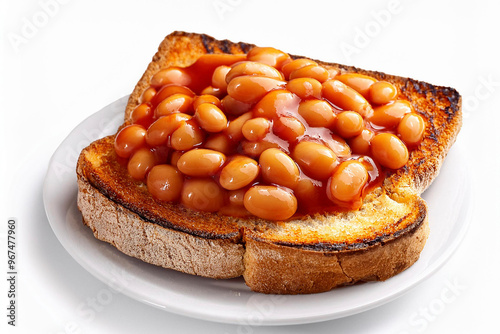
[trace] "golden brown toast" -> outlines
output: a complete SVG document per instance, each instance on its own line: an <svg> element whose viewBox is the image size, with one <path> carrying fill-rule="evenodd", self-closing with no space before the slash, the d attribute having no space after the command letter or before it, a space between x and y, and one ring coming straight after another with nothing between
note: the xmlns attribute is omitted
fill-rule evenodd
<svg viewBox="0 0 500 334"><path fill-rule="evenodd" d="M195 211L174 203L157 201L151 196L143 182L131 178L123 165L117 162L113 144L114 135L96 141L82 151L77 167L79 189L78 204L83 216L84 223L92 229L96 237L112 244L124 253L150 263L192 274L216 278L229 278L243 275L251 289L258 292L295 294L327 291L337 286L371 280L385 280L411 266L418 258L428 236L427 206L420 196L438 174L441 164L461 127L461 97L455 89L435 86L414 80L332 63L316 61L323 66L337 69L343 72L360 73L393 83L426 121L426 130L423 141L417 149L412 151L407 164L387 177L382 185L365 196L362 207L358 210L309 215L283 222L225 216L213 213ZM207 53L245 53L254 45L216 40L206 35L175 32L167 36L131 95L125 113L125 125L129 122L131 113L138 104L142 92L148 87L151 76L160 69L172 66L189 66L200 56Z"/></svg>

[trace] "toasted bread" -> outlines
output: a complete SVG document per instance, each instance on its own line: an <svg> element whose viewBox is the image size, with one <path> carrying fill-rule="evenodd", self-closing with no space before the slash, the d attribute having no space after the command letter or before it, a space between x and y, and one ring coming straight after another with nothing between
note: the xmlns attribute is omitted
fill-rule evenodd
<svg viewBox="0 0 500 334"><path fill-rule="evenodd" d="M358 210L308 215L286 221L270 221L257 218L241 218L191 210L179 204L155 200L147 190L145 184L130 177L126 169L117 160L113 146L114 135L96 141L83 150L77 164L78 186L78 206L82 214L84 223L92 229L96 238L110 243L124 253L149 263L191 274L215 278L229 278L243 276L247 285L254 291L266 293L291 294L324 292L338 286L352 284L362 281L385 280L404 270L417 261L426 241L429 231L426 203L420 196L438 174L442 162L461 128L461 98L456 90L409 79L332 63L317 61L321 65L344 72L356 72L393 83L426 121L426 132L420 146L412 151L407 164L387 177L381 186L374 189L364 197L362 207ZM151 76L160 69L170 66L188 66L205 53L245 53L254 45L217 40L206 35L175 32L166 37L129 99L125 112L124 125L129 123L132 110L138 105L141 94L148 87Z"/></svg>

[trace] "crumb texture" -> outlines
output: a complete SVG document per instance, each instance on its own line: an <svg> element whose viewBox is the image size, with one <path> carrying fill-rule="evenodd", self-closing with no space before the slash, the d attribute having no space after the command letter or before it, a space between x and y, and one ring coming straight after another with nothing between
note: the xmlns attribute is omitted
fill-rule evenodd
<svg viewBox="0 0 500 334"><path fill-rule="evenodd" d="M243 257L244 249L243 245L222 239L216 240L197 237L162 227L158 225L144 221L136 214L112 202L87 183L79 180L78 206L82 213L84 223L92 229L96 238L114 245L117 249L126 254L152 264L190 274L216 278L231 278L241 276L243 272Z"/></svg>

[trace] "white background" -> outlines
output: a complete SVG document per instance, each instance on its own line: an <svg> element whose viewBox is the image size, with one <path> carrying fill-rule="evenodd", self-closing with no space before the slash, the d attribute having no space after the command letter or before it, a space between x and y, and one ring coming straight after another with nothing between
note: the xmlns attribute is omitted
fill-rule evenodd
<svg viewBox="0 0 500 334"><path fill-rule="evenodd" d="M408 1L272 1L240 0L178 1L11 0L0 2L1 28L1 121L0 159L1 191L1 255L6 253L6 223L9 216L18 218L19 248L18 327L6 326L6 280L1 278L0 291L1 327L11 333L241 333L457 333L498 331L499 261L500 210L499 150L500 105L500 26L498 1ZM62 140L84 119L120 97L129 94L142 74L163 37L174 30L205 33L218 38L276 47L287 52L413 78L458 89L464 100L464 124L457 142L470 169L467 177L472 186L471 217L470 227L460 247L448 263L433 276L400 298L373 310L338 320L298 326L244 328L202 321L167 313L118 294L90 320L78 316L76 310L90 298L94 298L107 286L88 273L71 258L55 237L45 215L42 199L42 185L50 157ZM450 283L459 286L451 301L442 297ZM425 317L426 309L438 303L445 306ZM0 268L6 268L6 257L2 255Z"/></svg>

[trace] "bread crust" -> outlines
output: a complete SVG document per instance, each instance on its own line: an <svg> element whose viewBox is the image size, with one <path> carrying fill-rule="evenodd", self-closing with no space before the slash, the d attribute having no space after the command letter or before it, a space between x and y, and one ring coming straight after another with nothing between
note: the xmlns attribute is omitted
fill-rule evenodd
<svg viewBox="0 0 500 334"><path fill-rule="evenodd" d="M216 278L228 278L242 275L252 290L265 293L295 294L327 291L337 286L372 280L384 280L411 266L418 258L429 232L426 203L419 196L438 174L441 164L461 127L461 97L454 89L435 86L414 80L332 63L318 62L324 66L334 68L342 72L358 72L391 82L397 86L401 93L426 120L427 127L424 139L419 148L411 153L408 164L385 179L384 185L367 196L361 210L354 212L339 212L327 215L308 216L288 222L273 222L260 219L243 219L193 211L174 204L155 201L140 182L129 177L124 167L117 163L112 143L114 136L99 139L81 152L77 167L79 191L78 204L85 224L91 228L97 238L112 244L124 253L150 263L187 273ZM174 32L162 42L157 53L131 95L125 113L125 125L129 121L131 112L138 104L143 91L149 86L149 79L159 69L170 66L188 66L204 53L245 53L254 45L215 40L211 36Z"/></svg>
<svg viewBox="0 0 500 334"><path fill-rule="evenodd" d="M254 291L266 293L289 294L315 293L328 291L338 286L351 285L359 282L374 281L383 281L403 271L417 261L427 239L429 232L428 220L426 216L424 221L416 228L405 234L386 243L377 243L372 246L354 251L329 252L300 249L248 238L245 243L246 249L244 256L245 270L243 274L246 282Z"/></svg>
<svg viewBox="0 0 500 334"><path fill-rule="evenodd" d="M237 243L230 239L212 239L195 236L146 221L137 214L112 201L89 183L86 179L78 177L78 206L82 214L84 224L91 228L96 238L109 243L125 254L140 259L145 262L190 274L221 279L231 278L241 276L244 270L243 262L244 248L243 244Z"/></svg>

